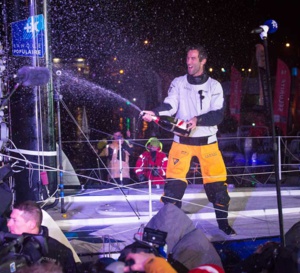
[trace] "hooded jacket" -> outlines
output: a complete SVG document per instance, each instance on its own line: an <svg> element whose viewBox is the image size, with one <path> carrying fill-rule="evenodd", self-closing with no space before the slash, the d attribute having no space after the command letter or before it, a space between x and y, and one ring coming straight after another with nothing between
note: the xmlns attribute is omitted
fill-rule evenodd
<svg viewBox="0 0 300 273"><path fill-rule="evenodd" d="M203 264L214 264L223 268L220 256L219 255L213 245L201 230L196 228L191 220L183 211L173 204L167 202L160 210L148 223L146 226L153 229L157 229L168 233L166 238L167 250L167 255L172 254L172 258L182 264L189 269L195 268Z"/></svg>

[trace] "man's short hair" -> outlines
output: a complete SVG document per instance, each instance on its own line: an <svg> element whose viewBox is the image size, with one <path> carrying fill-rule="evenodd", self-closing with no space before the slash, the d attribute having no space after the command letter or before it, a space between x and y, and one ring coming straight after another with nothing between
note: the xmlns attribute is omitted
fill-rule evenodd
<svg viewBox="0 0 300 273"><path fill-rule="evenodd" d="M191 45L187 47L186 52L187 52L191 50L197 50L199 53L199 60L202 61L203 59L207 59L208 57L208 53L206 49L201 45Z"/></svg>
<svg viewBox="0 0 300 273"><path fill-rule="evenodd" d="M40 227L42 222L42 211L40 207L36 202L28 200L21 203L15 205L14 208L23 212L22 217L26 220L35 220L38 227Z"/></svg>

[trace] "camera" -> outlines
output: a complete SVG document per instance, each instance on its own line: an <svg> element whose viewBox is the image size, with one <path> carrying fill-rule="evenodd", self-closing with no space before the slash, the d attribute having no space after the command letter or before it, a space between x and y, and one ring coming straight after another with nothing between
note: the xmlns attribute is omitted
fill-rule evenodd
<svg viewBox="0 0 300 273"><path fill-rule="evenodd" d="M40 261L40 260L47 251L48 246L45 237L41 235L28 234L16 235L10 233L0 232L0 273L8 273L15 272L19 269L25 266L34 264Z"/></svg>
<svg viewBox="0 0 300 273"><path fill-rule="evenodd" d="M152 253L156 256L161 256L159 251L159 247L164 246L166 243L167 232L162 231L149 228L145 227L143 233L142 240L138 240L137 238L134 238L135 241L131 244L126 246L125 247L121 252L120 256L118 260L124 262L126 261L126 256L130 253L140 253L138 252Z"/></svg>
<svg viewBox="0 0 300 273"><path fill-rule="evenodd" d="M161 231L162 230L157 230L146 227L144 229L142 240L151 243L155 245L162 246L164 246L166 243L167 232Z"/></svg>

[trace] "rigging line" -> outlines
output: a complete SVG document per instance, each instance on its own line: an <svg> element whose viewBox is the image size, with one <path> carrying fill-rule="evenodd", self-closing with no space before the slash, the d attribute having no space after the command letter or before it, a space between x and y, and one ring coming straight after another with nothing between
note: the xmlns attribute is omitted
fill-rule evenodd
<svg viewBox="0 0 300 273"><path fill-rule="evenodd" d="M103 166L107 166L106 165L102 159L98 154L94 147L91 143L91 142L87 137L83 131L81 127L78 123L75 118L72 114L71 112L63 100L61 100L61 102L63 106L68 113L71 118L82 134L86 140L88 144L94 153L97 157L100 162L101 162ZM106 169L107 171L110 176L112 176L111 173L111 172L107 167ZM117 182L113 178L115 184L117 184ZM120 190L122 191L121 187Z"/></svg>
<svg viewBox="0 0 300 273"><path fill-rule="evenodd" d="M42 116L41 112L42 114L41 99L41 87L38 87L38 96L39 100L38 98L39 115L38 117L40 126L39 129L39 133L41 145L41 149L43 153L44 151L44 145L43 141L44 137L42 136L44 135L43 130ZM45 161L44 155L42 155L42 165L44 165ZM40 147L39 145L38 147Z"/></svg>
<svg viewBox="0 0 300 273"><path fill-rule="evenodd" d="M29 187L32 188L32 179L33 171L32 173L33 169L32 164L30 164L30 163L23 154L19 153L24 159L25 160L18 159L20 158L14 158L16 159L17 159L16 162L15 162L10 166L12 167L17 166L17 163L19 163L19 160L26 162L24 163L29 165L28 171L29 169L28 181ZM14 143L11 139L8 139L8 140L15 149L18 150L18 149ZM11 155L6 155L2 154L3 157L6 157L4 156L11 158L13 158ZM21 171L17 171L20 172L24 170L19 170ZM15 171L12 172L16 173Z"/></svg>
<svg viewBox="0 0 300 273"><path fill-rule="evenodd" d="M21 153L15 144L11 139L8 139L8 140L14 148L18 151L19 151L19 153L23 158L25 163L26 162L28 161L26 157ZM7 157L12 157L9 155L4 155Z"/></svg>
<svg viewBox="0 0 300 273"><path fill-rule="evenodd" d="M173 142L173 138L158 138L163 141L168 141ZM62 142L65 143L73 143L78 141L70 140L66 140ZM135 141L147 141L147 139L135 139ZM99 132L103 132L102 131L92 128L89 129L94 130ZM105 133L106 134L112 136L111 134ZM93 140L90 142L95 141L97 140Z"/></svg>
<svg viewBox="0 0 300 273"><path fill-rule="evenodd" d="M88 144L94 153L103 165L104 166L106 166L102 159L98 154L94 147L91 143L91 142L88 138L83 131L81 127L76 120L67 106L65 102L62 99L60 100L62 105L65 109L71 118L82 134L86 140ZM110 172L107 167L107 171L111 176L111 172Z"/></svg>
<svg viewBox="0 0 300 273"><path fill-rule="evenodd" d="M84 178L87 178L93 180L98 181L100 180L93 177L83 175L74 173L75 172L67 171L62 170L63 172L67 174L74 175ZM32 164L32 163L36 165L38 163L34 162L32 162L28 161L24 156L24 160L22 160L19 158L11 156L9 156L10 158L22 161L28 164ZM60 169L44 165L45 168L47 168L47 171L57 171ZM114 185L116 184L106 181L102 181L108 184ZM284 171L287 172L299 172L296 170L292 170L290 171ZM0 153L1 156L8 157L6 154L2 154ZM240 176L237 174L235 175L228 175L231 176ZM268 174L272 174L274 172L268 172ZM257 173L260 174L265 174L263 173ZM171 179L166 179L169 180L173 180ZM31 168L33 169L32 166ZM133 189L136 190L138 189ZM246 176L245 174L244 176Z"/></svg>
<svg viewBox="0 0 300 273"><path fill-rule="evenodd" d="M252 217L246 216L239 213L240 214L233 212L231 212L229 213L241 215L242 217L247 218L255 219L259 221L265 222L268 220L260 219L262 218ZM196 203L191 202L183 200L182 199L183 203L192 204L196 206L204 207L207 208L211 209L211 208L207 206L203 206ZM135 188L134 190L136 190ZM76 196L78 196L77 194ZM176 200L175 198L174 200Z"/></svg>
<svg viewBox="0 0 300 273"><path fill-rule="evenodd" d="M286 153L288 153L290 157L291 157L295 160L299 162L300 162L300 158L299 158L295 155L294 155L289 147L288 147L285 143L283 144L286 150Z"/></svg>
<svg viewBox="0 0 300 273"><path fill-rule="evenodd" d="M94 147L89 140L86 135L83 131L81 127L78 123L74 117L71 113L67 106L63 100L61 100L61 103L65 109L69 114L71 118L74 122L86 140L92 150L99 159L104 165L105 166L104 162L102 160L98 155L97 152ZM123 187L120 187L114 178L112 178L116 185L118 185L119 190L121 191L125 198L128 204L131 208L132 210L138 218L139 220L140 218L139 216L133 207L132 206L124 192L122 188ZM111 173L107 168L108 173L111 175Z"/></svg>
<svg viewBox="0 0 300 273"><path fill-rule="evenodd" d="M24 160L21 159L13 156L9 156L10 158L15 159L30 165L30 171L35 170L32 166L32 164L41 166L48 170L49 171L61 171L66 174L74 175L85 178L93 179L95 178L91 177L78 174L75 173L70 171L60 170L59 168L55 168L50 166L45 165L43 166L41 164L34 162L32 162L26 159ZM7 156L5 155L0 153L0 156ZM100 179L94 179L97 180L97 181ZM16 164L15 166L17 166Z"/></svg>
<svg viewBox="0 0 300 273"><path fill-rule="evenodd" d="M44 203L41 205L41 209L42 208L47 205L50 201L50 200L54 198L54 200L61 198L59 197L54 197L57 193L59 191L59 187L57 187L57 189L53 192L54 193L45 200L39 201L36 202L39 203Z"/></svg>
<svg viewBox="0 0 300 273"><path fill-rule="evenodd" d="M82 128L78 123L75 118L72 114L71 112L64 101L61 98L61 102L65 109L68 113L71 118L77 127L80 131L80 132L86 140L88 144L89 144L91 148L95 153L96 155L97 153L93 146L89 140L87 136L82 129Z"/></svg>
<svg viewBox="0 0 300 273"><path fill-rule="evenodd" d="M67 106L65 102L64 102L62 98L60 101L62 105L65 109L73 121L74 123L80 131L82 135L83 135L91 149L104 166L106 166L106 165L98 154L94 147L91 143L91 142L83 131L81 127L76 120ZM111 175L110 171L107 168L108 173Z"/></svg>
<svg viewBox="0 0 300 273"><path fill-rule="evenodd" d="M24 157L24 159L23 159L16 157L15 157L11 155L4 154L0 152L0 156L9 157L10 159L14 159L18 161L24 162L24 163L32 165L32 164L42 166L40 163L34 162L29 160ZM56 168L50 166L44 165L44 167L48 168L48 170L58 171L60 169ZM74 174L74 173L66 171L65 172L70 174ZM16 164L15 166L17 166Z"/></svg>
<svg viewBox="0 0 300 273"><path fill-rule="evenodd" d="M39 98L38 100L39 89L38 87L34 87L35 99L35 117L36 121L35 121L37 125L39 124L39 117L38 112L39 114L38 108L38 104ZM40 162L40 153L39 155L40 149L40 130L41 130L40 126L38 126L37 127L36 133L37 145L37 154L38 152L37 160L39 164Z"/></svg>
<svg viewBox="0 0 300 273"><path fill-rule="evenodd" d="M234 212L230 212L230 213L238 215L242 215L243 218L248 218L255 219L261 221L265 221L261 219L256 217L247 216L240 213ZM182 200L182 202L188 204L192 204L196 206L212 209L212 208L208 206L200 205L199 204L184 200ZM139 189L132 188L128 186L126 186L126 188L143 193L148 194L148 191L143 191ZM92 191L89 193L102 192L106 190L107 189L101 189L103 190L98 190ZM73 195L73 197L76 196L78 196L86 194L87 193L81 193L79 194ZM176 200L178 199L173 198L169 198L171 199ZM158 196L158 194L154 194L152 195ZM269 209L265 209L263 210L267 210ZM159 196L161 195L160 193Z"/></svg>
<svg viewBox="0 0 300 273"><path fill-rule="evenodd" d="M248 212L246 211L244 212L245 214L238 212L232 211L227 212L232 215L235 215L235 217L240 217L246 219L253 219L262 222L273 222L266 219L263 219L253 216L244 215ZM197 207L210 209L212 211L218 210L219 211L224 211L221 209L215 209L210 206L207 206L192 202L189 201L176 199L176 198L169 197L167 198L176 201L182 201L182 203L190 205L193 205ZM267 211L265 210L270 210L272 209L267 209L263 208L262 210ZM262 215L265 216L266 216L266 214ZM275 213L274 216L276 215Z"/></svg>
<svg viewBox="0 0 300 273"><path fill-rule="evenodd" d="M29 164L29 166L28 171L29 169L28 178L29 188L32 188L33 184L33 171L34 171L31 164Z"/></svg>
<svg viewBox="0 0 300 273"><path fill-rule="evenodd" d="M257 217L244 215L240 213L236 212L234 212L230 211L229 213L233 215L240 216L243 218L248 219L252 219L257 220L263 222L273 222L271 221L267 221L269 220L259 218ZM215 210L209 206L202 205L192 202L184 200L180 200L184 203L187 204L191 204L199 207L206 208L213 210ZM178 201L178 199L173 198L169 197L169 199L171 199L175 201ZM269 209L264 209L264 211L268 210ZM156 195L158 194L153 194Z"/></svg>
<svg viewBox="0 0 300 273"><path fill-rule="evenodd" d="M64 173L65 174L75 175L79 177L86 178L93 180L99 181L99 179L95 179L95 178L83 175L81 175L71 171L61 170L59 168L55 168L50 166L44 165L43 167L49 171L60 171ZM31 170L35 170L32 166L32 164L42 166L41 164L31 161L27 160L26 158L24 159L23 160L17 157L12 156L8 156L12 159L18 160L25 163L30 165L31 166L30 168ZM116 184L110 182L104 181L103 182L114 185ZM8 155L4 154L0 153L0 156L6 156ZM15 166L17 166L16 163Z"/></svg>
<svg viewBox="0 0 300 273"><path fill-rule="evenodd" d="M143 144L139 144L137 141L141 140L139 139L123 139L126 140L130 141L130 143L136 146L144 147L144 145ZM109 137L112 137L113 135L94 128L90 128L90 130L104 134ZM146 140L144 139L140 139L144 141Z"/></svg>
<svg viewBox="0 0 300 273"><path fill-rule="evenodd" d="M90 128L90 130L94 130L93 131L101 133L106 135L107 136L111 137L112 135L103 131L93 128Z"/></svg>

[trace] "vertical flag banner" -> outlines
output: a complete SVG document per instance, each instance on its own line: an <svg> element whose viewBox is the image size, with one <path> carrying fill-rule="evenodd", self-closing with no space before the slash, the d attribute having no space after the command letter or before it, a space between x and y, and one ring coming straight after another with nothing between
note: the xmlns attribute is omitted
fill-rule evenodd
<svg viewBox="0 0 300 273"><path fill-rule="evenodd" d="M265 55L264 48L262 44L257 44L256 47L256 58L257 64L259 68L263 68L265 71L266 67L265 60ZM259 85L259 105L263 106L264 104L264 94L262 85L261 76L260 70L258 71Z"/></svg>
<svg viewBox="0 0 300 273"><path fill-rule="evenodd" d="M295 90L294 97L292 105L292 116L293 130L297 131L300 130L300 74L299 72L295 78Z"/></svg>
<svg viewBox="0 0 300 273"><path fill-rule="evenodd" d="M288 112L289 108L289 104L291 84L291 76L290 71L288 67L282 60L278 59L277 62L277 68L276 79L274 99L273 105L274 111L274 122L276 127L277 125L283 135L287 135Z"/></svg>
<svg viewBox="0 0 300 273"><path fill-rule="evenodd" d="M30 57L36 56L40 57L44 57L45 48L44 33L45 29L44 16L42 15L38 15L27 18L29 19L12 23L12 52L13 56Z"/></svg>
<svg viewBox="0 0 300 273"><path fill-rule="evenodd" d="M259 105L263 106L264 108L264 112L266 119L270 123L271 119L271 115L270 102L271 98L269 98L268 85L267 73L265 59L265 53L264 46L261 44L257 44L256 47L256 57L258 68L259 90L260 95L259 98Z"/></svg>
<svg viewBox="0 0 300 273"><path fill-rule="evenodd" d="M238 122L239 124L240 122L240 112L241 104L242 84L242 78L240 73L237 69L232 66L231 69L231 74L230 93L230 112L231 116L235 117Z"/></svg>

